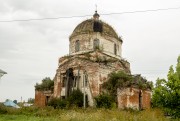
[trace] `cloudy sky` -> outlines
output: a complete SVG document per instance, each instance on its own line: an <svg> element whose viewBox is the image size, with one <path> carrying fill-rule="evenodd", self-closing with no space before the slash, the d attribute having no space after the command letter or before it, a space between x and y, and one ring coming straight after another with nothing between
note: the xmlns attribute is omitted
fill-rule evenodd
<svg viewBox="0 0 180 121"><path fill-rule="evenodd" d="M22 21L6 22L4 21L34 19L64 17L74 16L93 15L95 10L96 3L98 7L98 12L101 16L100 19L112 25L117 32L123 39L123 58L127 59L131 64L132 74L141 74L149 80L154 82L158 77L165 78L170 65L175 65L178 55L180 55L180 9L161 11L147 12L123 14L105 15L101 15L108 13L117 13L135 11L139 11L169 8L175 8L180 7L180 0L109 0L43 0L0 0L0 68L9 74L3 76L0 81L0 103L6 99L16 100L20 101L22 96L23 100L30 98L34 98L34 85L45 77L54 77L58 63L58 58L64 55L68 54L69 36L77 25L84 20L91 18L91 16L71 18L65 18L49 20L29 21Z"/></svg>

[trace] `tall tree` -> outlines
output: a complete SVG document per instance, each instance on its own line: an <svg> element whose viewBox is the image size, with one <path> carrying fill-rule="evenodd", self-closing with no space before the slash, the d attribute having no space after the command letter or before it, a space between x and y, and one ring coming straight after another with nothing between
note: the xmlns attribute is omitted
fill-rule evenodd
<svg viewBox="0 0 180 121"><path fill-rule="evenodd" d="M47 77L43 79L41 84L36 83L35 88L35 90L43 91L52 90L54 89L54 81L49 78L51 77Z"/></svg>
<svg viewBox="0 0 180 121"><path fill-rule="evenodd" d="M177 64L174 71L173 66L170 66L169 71L167 77L168 80L158 78L156 82L155 87L153 91L153 95L152 102L153 100L153 105L157 107L161 107L165 109L169 114L175 117L180 117L180 55L177 60Z"/></svg>

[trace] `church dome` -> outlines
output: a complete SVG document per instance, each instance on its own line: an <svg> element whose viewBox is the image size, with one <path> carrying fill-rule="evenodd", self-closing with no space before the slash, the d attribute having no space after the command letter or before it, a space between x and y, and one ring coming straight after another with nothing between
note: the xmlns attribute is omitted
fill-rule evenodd
<svg viewBox="0 0 180 121"><path fill-rule="evenodd" d="M99 32L103 35L101 36L105 35L108 36L113 37L121 41L122 41L121 38L118 37L118 35L112 27L108 24L100 20L96 20L92 18L93 19L88 19L82 22L76 26L73 32L70 37L70 38L75 36L77 35L86 34L90 34L94 32Z"/></svg>
<svg viewBox="0 0 180 121"><path fill-rule="evenodd" d="M114 57L120 59L121 55L121 53L122 39L121 39L113 28L113 27L99 19L100 15L99 15L96 10L94 15L92 19L88 19L83 21L75 27L74 31L72 33L69 38L69 43L70 41L69 48L69 53L72 55L77 54L81 54L87 52L93 52L97 50L98 49L103 51L101 52L112 57Z"/></svg>

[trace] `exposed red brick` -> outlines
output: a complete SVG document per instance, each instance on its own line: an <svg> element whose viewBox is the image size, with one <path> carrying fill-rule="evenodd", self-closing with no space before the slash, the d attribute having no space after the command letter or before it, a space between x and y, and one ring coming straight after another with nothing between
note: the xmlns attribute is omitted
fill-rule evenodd
<svg viewBox="0 0 180 121"><path fill-rule="evenodd" d="M35 105L39 107L43 107L46 106L46 97L42 91L35 91Z"/></svg>
<svg viewBox="0 0 180 121"><path fill-rule="evenodd" d="M144 90L143 93L143 100L142 98L143 102L142 104L144 105L142 105L144 110L145 109L149 109L151 106L151 91L148 90Z"/></svg>
<svg viewBox="0 0 180 121"><path fill-rule="evenodd" d="M145 109L150 108L151 91L147 90L143 90L136 88L125 88L123 89L118 89L118 90L117 94L118 93L117 97L118 101L118 107L122 109L126 107L127 108L139 109L140 108L139 106L141 105L142 107L141 108ZM141 101L140 100L140 92L141 90L142 101ZM139 103L141 102L141 103L141 104Z"/></svg>

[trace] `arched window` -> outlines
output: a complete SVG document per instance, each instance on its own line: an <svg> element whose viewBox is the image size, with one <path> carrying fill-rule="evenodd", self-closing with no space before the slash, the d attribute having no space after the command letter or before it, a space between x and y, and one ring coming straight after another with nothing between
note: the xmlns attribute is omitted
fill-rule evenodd
<svg viewBox="0 0 180 121"><path fill-rule="evenodd" d="M94 50L99 49L99 39L95 39L93 43L93 48Z"/></svg>
<svg viewBox="0 0 180 121"><path fill-rule="evenodd" d="M80 44L79 40L76 40L75 45L75 52L78 52L80 49Z"/></svg>
<svg viewBox="0 0 180 121"><path fill-rule="evenodd" d="M118 45L114 44L114 54L117 55L117 46Z"/></svg>

